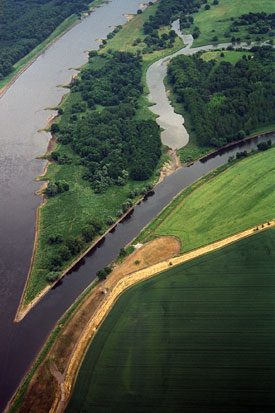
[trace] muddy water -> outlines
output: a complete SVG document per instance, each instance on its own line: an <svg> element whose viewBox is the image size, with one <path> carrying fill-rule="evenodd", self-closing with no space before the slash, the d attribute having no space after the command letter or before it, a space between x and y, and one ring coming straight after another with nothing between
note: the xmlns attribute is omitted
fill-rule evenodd
<svg viewBox="0 0 275 413"><path fill-rule="evenodd" d="M167 98L167 96L163 81L167 73L167 68L168 64L172 58L178 55L191 55L202 50L213 50L217 48L225 48L232 43L227 43L216 45L209 45L195 48L191 48L193 41L192 35L183 35L179 28L179 20L175 20L172 25L172 28L183 41L185 47L169 56L159 60L150 66L146 74L146 79L148 86L150 92L148 96L149 101L154 105L149 108L152 112L158 115L157 122L164 130L161 135L162 143L173 149L178 149L186 145L189 140L189 136L184 126L184 118L180 115L175 113L173 108ZM237 47L247 47L246 43L239 43L232 46Z"/></svg>
<svg viewBox="0 0 275 413"><path fill-rule="evenodd" d="M108 26L123 23L122 13L134 13L138 7L138 2L133 0L116 0L99 9L61 39L38 59L16 82L8 91L0 101L0 127L1 131L0 174L0 300L0 410L3 409L40 348L49 332L59 318L74 300L95 277L96 271L109 263L118 255L119 249L133 239L137 234L179 191L210 170L227 161L228 157L241 148L232 148L225 153L215 156L204 163L196 162L191 167L180 170L166 179L156 188L155 193L137 206L129 218L117 226L116 230L106 236L100 246L93 251L55 288L18 324L14 324L13 320L26 277L31 255L34 233L35 211L40 202L40 198L35 196L34 191L39 187L32 179L41 173L43 162L34 158L45 151L49 137L36 131L45 125L50 114L43 108L56 105L64 92L55 85L67 83L74 72L66 68L80 66L85 60L85 50L97 47L96 38L105 37L110 30ZM250 150L257 142L245 144L240 150Z"/></svg>

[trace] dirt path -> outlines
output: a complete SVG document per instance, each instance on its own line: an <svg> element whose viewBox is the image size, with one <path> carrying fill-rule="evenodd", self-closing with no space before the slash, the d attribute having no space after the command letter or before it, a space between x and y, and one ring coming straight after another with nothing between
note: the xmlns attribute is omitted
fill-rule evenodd
<svg viewBox="0 0 275 413"><path fill-rule="evenodd" d="M257 233L261 230L275 226L275 220L271 222L262 224L256 228L254 227L203 247L173 258L168 259L148 267L132 273L120 280L114 285L110 287L103 301L98 307L87 324L80 337L68 362L65 372L65 378L62 384L63 400L60 400L59 404L55 403L58 412L63 412L68 401L82 361L89 346L98 329L110 311L121 294L134 285L166 270L173 266L178 265L208 253L219 249L232 243Z"/></svg>

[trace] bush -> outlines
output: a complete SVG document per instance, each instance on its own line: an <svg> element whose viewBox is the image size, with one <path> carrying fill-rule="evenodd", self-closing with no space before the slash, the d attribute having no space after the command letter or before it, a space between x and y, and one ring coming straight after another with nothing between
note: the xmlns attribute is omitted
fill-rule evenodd
<svg viewBox="0 0 275 413"><path fill-rule="evenodd" d="M272 142L271 144L271 140L266 141L268 142L262 142L258 144L257 143L257 147L259 151L263 151L268 150L271 146Z"/></svg>
<svg viewBox="0 0 275 413"><path fill-rule="evenodd" d="M50 272L49 272L46 277L46 281L50 283L52 283L58 279L59 277L59 273L54 271Z"/></svg>
<svg viewBox="0 0 275 413"><path fill-rule="evenodd" d="M49 243L47 244L58 244L62 243L64 239L63 236L62 236L58 234L57 235L53 235L49 237L47 242Z"/></svg>
<svg viewBox="0 0 275 413"><path fill-rule="evenodd" d="M108 225L112 225L115 221L116 220L112 217L110 216L106 218L106 224Z"/></svg>
<svg viewBox="0 0 275 413"><path fill-rule="evenodd" d="M111 267L107 266L105 268L98 271L97 272L96 274L99 280L101 281L105 279L106 279L107 275L112 271Z"/></svg>

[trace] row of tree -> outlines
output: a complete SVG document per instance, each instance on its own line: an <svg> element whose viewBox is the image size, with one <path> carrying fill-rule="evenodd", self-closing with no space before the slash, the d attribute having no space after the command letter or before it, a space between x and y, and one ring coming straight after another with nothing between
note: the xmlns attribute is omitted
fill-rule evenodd
<svg viewBox="0 0 275 413"><path fill-rule="evenodd" d="M0 12L0 79L11 73L14 64L50 35L58 25L62 23L67 17L75 13L78 14L82 11L88 9L90 1L86 0L26 0L22 1L6 0L1 3Z"/></svg>
<svg viewBox="0 0 275 413"><path fill-rule="evenodd" d="M214 60L206 62L197 54L193 56L177 56L170 63L168 69L168 78L177 96L177 101L184 103L184 109L190 113L191 124L201 146L212 144L218 147L235 140L243 138L256 128L274 121L275 101L275 50L270 47L264 47L255 47L251 49L254 53L253 58L247 59L245 55L234 65L222 61L217 65Z"/></svg>

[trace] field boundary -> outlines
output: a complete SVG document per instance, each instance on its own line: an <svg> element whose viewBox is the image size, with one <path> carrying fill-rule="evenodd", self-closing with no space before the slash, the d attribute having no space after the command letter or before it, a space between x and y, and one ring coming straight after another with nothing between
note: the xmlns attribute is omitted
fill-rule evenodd
<svg viewBox="0 0 275 413"><path fill-rule="evenodd" d="M60 389L57 398L54 403L54 410L49 411L58 413L64 411L70 398L72 390L74 385L82 362L90 345L98 330L118 299L126 290L140 282L150 278L158 274L167 270L173 266L176 266L211 252L215 251L235 242L253 235L271 227L275 227L275 218L271 221L259 224L256 228L253 227L202 247L188 252L176 257L165 260L161 262L135 272L126 276L117 282L110 291L106 294L105 298L93 315L82 332L66 367L64 374L64 380L59 381Z"/></svg>

